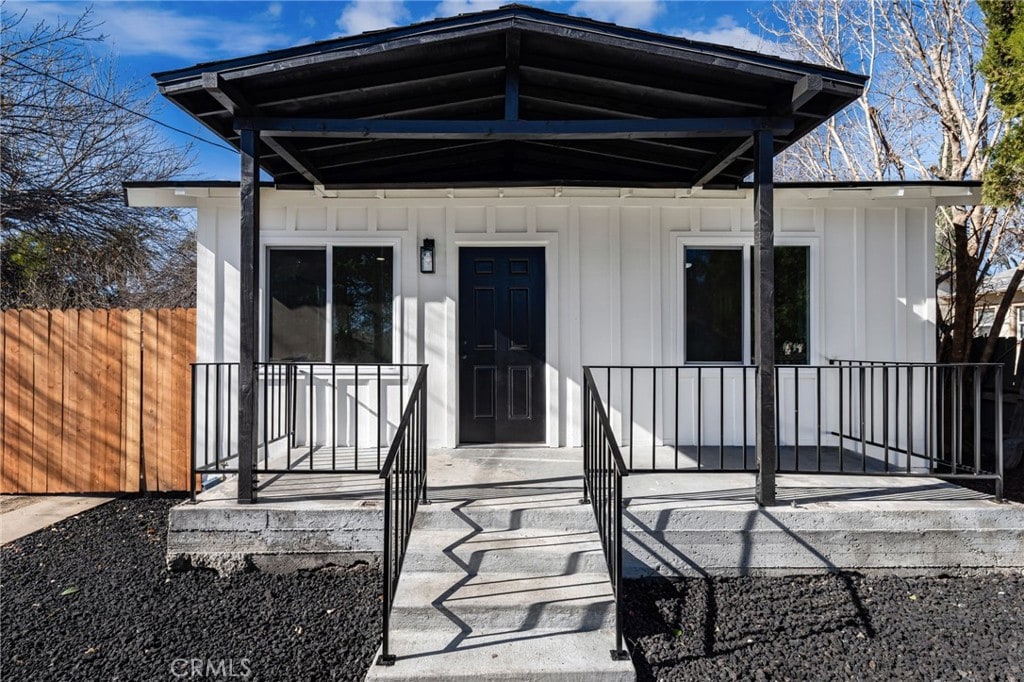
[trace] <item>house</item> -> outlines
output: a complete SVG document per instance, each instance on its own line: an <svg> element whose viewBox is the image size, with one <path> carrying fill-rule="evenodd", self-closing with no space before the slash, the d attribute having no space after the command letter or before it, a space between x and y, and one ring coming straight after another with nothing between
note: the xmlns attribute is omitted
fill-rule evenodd
<svg viewBox="0 0 1024 682"><path fill-rule="evenodd" d="M128 182L127 199L131 205L198 209L197 363L193 372L195 472L237 474L237 502L256 503L265 479L292 474L380 472L385 481L385 585L395 586L424 484L427 452L475 443L583 449L586 495L593 505L616 594L622 575L622 475L654 471L756 472L758 503L775 503L777 472L992 479L999 495L1001 439L983 444L975 394L998 368L939 365L935 357L935 211L941 205L979 202L981 189L973 183L775 183L773 158L862 94L864 76L520 6L497 9L156 74L162 94L241 152L241 182Z"/></svg>
<svg viewBox="0 0 1024 682"><path fill-rule="evenodd" d="M908 364L935 362L934 211L938 205L978 201L976 185L942 183L774 184L772 158L861 94L863 76L522 7L510 7L157 74L161 93L242 152L242 187L217 182L129 183L129 203L199 208L198 362L262 361L420 363L430 366L428 447L487 442L537 443L552 447L581 444L582 366L679 366L686 397L716 393L724 407L700 415L679 406L671 419L646 418L642 436L662 444L694 440L704 423L724 422L710 443L743 445L761 435L760 452L774 462L774 422L740 394L773 412L776 364L816 367L839 359ZM779 428L807 441L839 432L839 372L824 370L824 377L797 371L779 379L806 385L804 402L822 385L822 405L812 409L780 393L780 410L788 400L812 418ZM259 411L259 397L247 390L237 419L244 430L242 457L260 446L249 415ZM907 430L924 447L928 428L922 394ZM323 415L307 424L319 444L339 429ZM718 380L710 369L759 366L762 380L730 370ZM609 405L616 421L635 421L625 406ZM272 185L257 185L257 167L273 177ZM360 421L344 426L348 446ZM679 417L683 434L664 430Z"/></svg>

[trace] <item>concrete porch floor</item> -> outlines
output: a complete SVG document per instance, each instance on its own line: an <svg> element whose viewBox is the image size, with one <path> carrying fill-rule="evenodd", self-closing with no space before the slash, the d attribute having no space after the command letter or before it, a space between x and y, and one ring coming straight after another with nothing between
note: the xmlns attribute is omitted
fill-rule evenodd
<svg viewBox="0 0 1024 682"><path fill-rule="evenodd" d="M634 474L625 480L626 575L770 574L843 569L930 572L959 568L1024 568L1024 505L995 502L991 497L932 478L796 474L779 476L779 505L765 509L755 505L753 474L698 473L686 474ZM382 521L382 482L373 474L336 475L299 473L262 478L258 504L237 505L233 478L200 494L196 505L185 503L172 510L168 538L168 560L182 559L228 571L252 562L272 571L374 558L381 550ZM515 507L515 517L506 519L509 528L532 523L574 531L592 530L595 522L589 506L579 504L582 486L581 448L469 447L433 450L429 455L428 485L432 506L421 506L416 527L428 527L456 507L465 514L500 515Z"/></svg>

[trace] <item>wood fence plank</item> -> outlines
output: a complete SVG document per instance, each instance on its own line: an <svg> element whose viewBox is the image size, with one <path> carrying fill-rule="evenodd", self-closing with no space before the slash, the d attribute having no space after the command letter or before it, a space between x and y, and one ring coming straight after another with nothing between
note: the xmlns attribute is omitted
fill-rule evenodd
<svg viewBox="0 0 1024 682"><path fill-rule="evenodd" d="M47 492L60 493L71 491L63 461L64 404L65 398L64 373L64 356L67 316L62 310L50 311L49 346L48 350L45 388L50 406L50 420L47 440L49 457Z"/></svg>
<svg viewBox="0 0 1024 682"><path fill-rule="evenodd" d="M19 345L16 384L18 388L18 406L16 448L17 446L16 488L17 492L31 492L32 458L33 454L31 426L32 396L32 348L30 327L31 323L30 317L31 311L20 311L19 320L18 341Z"/></svg>
<svg viewBox="0 0 1024 682"><path fill-rule="evenodd" d="M115 492L121 490L120 477L121 464L124 454L121 444L121 373L122 363L120 350L121 314L119 309L106 310L106 324L103 350L104 368L103 380L104 394L104 406L102 439L104 455L102 466L102 485L105 491Z"/></svg>
<svg viewBox="0 0 1024 682"><path fill-rule="evenodd" d="M173 409L172 413L174 446L169 463L172 469L173 490L187 489L190 471L188 441L190 415L189 410L189 371L188 340L187 309L176 309L172 311L173 327L173 360L172 377Z"/></svg>
<svg viewBox="0 0 1024 682"><path fill-rule="evenodd" d="M7 403L7 392L5 388L7 373L6 365L7 359L7 321L13 311L0 311L0 491L6 490L5 478L7 445L6 432L6 421L11 409Z"/></svg>
<svg viewBox="0 0 1024 682"><path fill-rule="evenodd" d="M186 312L183 336L186 340L185 360L186 366L186 376L185 393L187 402L186 407L186 449L184 453L187 463L188 470L191 477L191 454L193 443L193 426L191 418L193 409L192 400L192 376L191 363L196 362L196 308L188 308ZM201 489L201 476L196 476L196 489ZM186 479L186 485L190 485L190 481Z"/></svg>
<svg viewBox="0 0 1024 682"><path fill-rule="evenodd" d="M93 448L92 437L94 426L92 395L93 368L95 356L94 315L92 310L80 310L79 315L78 339L75 348L76 380L78 384L76 399L72 405L78 420L79 427L75 435L76 471L76 490L80 492L91 491L93 484Z"/></svg>
<svg viewBox="0 0 1024 682"><path fill-rule="evenodd" d="M143 313L142 355L143 417L141 447L141 463L144 473L145 490L159 490L158 470L155 465L158 439L158 392L157 387L158 319L154 310L148 310Z"/></svg>
<svg viewBox="0 0 1024 682"><path fill-rule="evenodd" d="M7 368L4 385L7 410L5 414L4 434L6 459L3 474L3 492L8 493L21 492L19 476L20 462L23 456L24 448L22 443L21 426L22 408L21 403L22 381L21 355L23 347L20 336L20 311L10 311L13 313L6 323L7 350L6 354Z"/></svg>
<svg viewBox="0 0 1024 682"><path fill-rule="evenodd" d="M78 311L74 310L62 311L64 330L64 355L62 371L63 399L62 405L61 472L62 482L68 492L73 490L75 483L75 469L73 433L77 427L76 415L71 408L77 389L75 378L75 362L77 358L75 343L77 339Z"/></svg>
<svg viewBox="0 0 1024 682"><path fill-rule="evenodd" d="M125 413L124 417L125 443L125 491L130 492L140 492L140 450L142 421L141 417L143 384L142 383L142 312L138 310L128 311L123 345L126 361L124 376L125 392Z"/></svg>
<svg viewBox="0 0 1024 682"><path fill-rule="evenodd" d="M170 462L173 451L173 441L177 436L173 432L174 425L172 412L174 399L173 392L173 335L171 311L167 309L158 310L160 352L158 366L159 420L159 437L157 454L161 492L173 489L172 468Z"/></svg>
<svg viewBox="0 0 1024 682"><path fill-rule="evenodd" d="M31 344L32 377L30 386L32 430L31 434L31 472L28 481L29 491L46 490L47 464L47 454L42 442L46 408L43 403L45 398L41 385L45 367L45 352L47 341L47 310L33 310L28 312L28 337Z"/></svg>

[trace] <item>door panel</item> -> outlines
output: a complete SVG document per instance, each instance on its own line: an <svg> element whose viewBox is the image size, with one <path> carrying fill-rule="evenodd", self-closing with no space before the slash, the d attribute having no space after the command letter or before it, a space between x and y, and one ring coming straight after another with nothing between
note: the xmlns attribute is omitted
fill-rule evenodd
<svg viewBox="0 0 1024 682"><path fill-rule="evenodd" d="M545 310L544 249L540 247L482 248L460 248L459 260L460 438L461 443L541 442L545 439L544 386L545 342Z"/></svg>

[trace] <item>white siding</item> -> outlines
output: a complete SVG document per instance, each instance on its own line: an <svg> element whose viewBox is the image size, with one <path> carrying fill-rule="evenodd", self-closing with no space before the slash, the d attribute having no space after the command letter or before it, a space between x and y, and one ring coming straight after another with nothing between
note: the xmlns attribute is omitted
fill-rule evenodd
<svg viewBox="0 0 1024 682"><path fill-rule="evenodd" d="M460 245L538 245L547 248L548 322L548 445L578 445L581 364L677 364L680 360L680 245L688 242L745 244L752 238L753 223L750 192L726 192L712 198L619 195L605 190L575 191L571 197L523 190L502 197L497 190L464 191L455 197L436 194L331 198L304 192L263 190L262 238L264 245L332 245L348 243L388 243L396 248L396 360L429 363L431 445L454 445L457 438L456 410L457 250ZM862 193L828 193L812 199L801 190L779 190L776 195L777 242L811 246L811 363L824 364L831 358L934 361L934 199L873 199ZM198 361L237 360L239 215L236 195L199 199L198 259L199 269ZM436 242L436 275L418 273L418 249L425 237ZM726 397L742 387L740 379L726 379ZM709 389L705 398L718 402L718 384ZM726 420L741 428L741 415L729 413Z"/></svg>

